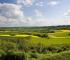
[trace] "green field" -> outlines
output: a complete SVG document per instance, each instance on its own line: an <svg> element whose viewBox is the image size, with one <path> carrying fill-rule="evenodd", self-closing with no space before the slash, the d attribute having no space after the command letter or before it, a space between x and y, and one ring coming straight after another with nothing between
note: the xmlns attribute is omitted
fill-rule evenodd
<svg viewBox="0 0 70 60"><path fill-rule="evenodd" d="M15 31L0 31L0 60L70 60L70 30L54 30L54 32L50 32L46 33L47 32L43 33L38 32L40 31L36 32L35 31L29 32Z"/></svg>

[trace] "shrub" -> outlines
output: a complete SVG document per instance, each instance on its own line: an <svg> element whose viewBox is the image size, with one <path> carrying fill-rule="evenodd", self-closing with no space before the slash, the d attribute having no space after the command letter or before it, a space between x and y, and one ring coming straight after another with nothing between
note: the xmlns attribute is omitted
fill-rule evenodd
<svg viewBox="0 0 70 60"><path fill-rule="evenodd" d="M15 35L14 33L12 33L8 35L12 36L16 36Z"/></svg>
<svg viewBox="0 0 70 60"><path fill-rule="evenodd" d="M49 37L48 34L42 33L35 33L37 34L33 34L33 35L44 38L48 38Z"/></svg>
<svg viewBox="0 0 70 60"><path fill-rule="evenodd" d="M38 56L38 53L31 53L31 58L36 58L37 60Z"/></svg>
<svg viewBox="0 0 70 60"><path fill-rule="evenodd" d="M70 32L68 35L70 36Z"/></svg>
<svg viewBox="0 0 70 60"><path fill-rule="evenodd" d="M48 34L43 34L42 37L47 38L48 38Z"/></svg>
<svg viewBox="0 0 70 60"><path fill-rule="evenodd" d="M26 60L26 57L24 53L19 51L15 52L17 51L12 51L14 52L8 52L6 56L4 56L4 60Z"/></svg>

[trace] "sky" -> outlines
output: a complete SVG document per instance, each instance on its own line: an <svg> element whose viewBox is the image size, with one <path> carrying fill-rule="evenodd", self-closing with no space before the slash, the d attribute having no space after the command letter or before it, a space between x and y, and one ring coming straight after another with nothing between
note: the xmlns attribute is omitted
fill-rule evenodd
<svg viewBox="0 0 70 60"><path fill-rule="evenodd" d="M49 26L64 25L70 25L70 0L0 0L0 27L14 27L29 26Z"/></svg>

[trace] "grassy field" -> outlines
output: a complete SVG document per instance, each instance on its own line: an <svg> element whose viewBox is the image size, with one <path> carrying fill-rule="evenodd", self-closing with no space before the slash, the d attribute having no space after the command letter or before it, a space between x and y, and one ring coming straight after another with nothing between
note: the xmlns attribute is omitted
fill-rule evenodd
<svg viewBox="0 0 70 60"><path fill-rule="evenodd" d="M36 32L27 33L25 34L24 32L20 33L19 31L19 33L15 31L11 32L13 31L6 31L4 32L5 31L0 31L1 32L0 35L0 60L12 60L12 59L9 58L13 58L13 60L17 60L19 59L20 60L70 60L70 30L56 30L52 33L35 33ZM17 58L11 57L15 55L16 57ZM43 35L46 36L44 37L42 36ZM20 58L17 59L18 56ZM4 58L5 59L2 58L3 56ZM44 35L46 35L47 34L47 36ZM40 37L39 35L40 35L41 35ZM8 55L9 54L11 55Z"/></svg>

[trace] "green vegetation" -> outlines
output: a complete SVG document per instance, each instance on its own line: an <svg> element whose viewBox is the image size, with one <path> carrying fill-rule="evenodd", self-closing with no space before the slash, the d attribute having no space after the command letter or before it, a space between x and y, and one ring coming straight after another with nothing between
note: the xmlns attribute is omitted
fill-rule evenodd
<svg viewBox="0 0 70 60"><path fill-rule="evenodd" d="M49 28L45 27L38 27L32 28L34 27L30 28L20 28L23 29L22 31L18 28L12 28L14 29L10 28L0 28L1 29L0 32L0 60L70 60L70 31L68 27L70 26L64 26L66 27L61 26L61 27L59 26L57 27L52 28L54 27L47 27Z"/></svg>

